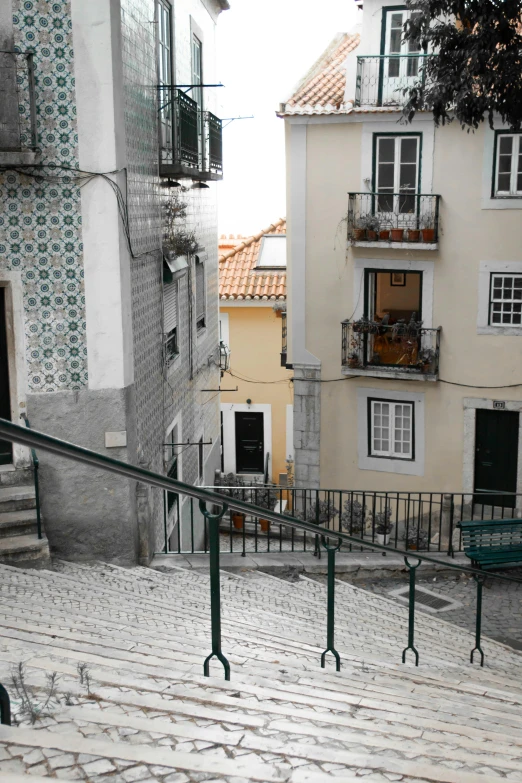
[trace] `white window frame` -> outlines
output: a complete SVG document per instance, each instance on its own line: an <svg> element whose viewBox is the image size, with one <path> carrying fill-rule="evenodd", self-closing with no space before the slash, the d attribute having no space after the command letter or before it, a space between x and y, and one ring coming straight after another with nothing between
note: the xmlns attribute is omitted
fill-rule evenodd
<svg viewBox="0 0 522 783"><path fill-rule="evenodd" d="M490 278L489 315L489 326L502 326L508 328L522 328L522 274L516 275L505 273L497 273L491 272ZM520 305L519 319L519 323L507 322L503 321L504 311L499 312L502 319L499 323L492 320L495 313L494 308L494 304ZM512 291L516 291L515 280L518 279L520 283L518 289L520 292L520 298L513 298L509 299L502 297L499 298L494 296L494 291L500 287L504 291L504 287L503 283L506 278L513 280ZM511 319L515 314L512 308L510 315ZM499 287L498 283L499 280L503 282Z"/></svg>
<svg viewBox="0 0 522 783"><path fill-rule="evenodd" d="M419 63L417 59L417 73L411 74L407 73L409 59L405 55L418 53L422 55L421 49L412 49L412 42L404 40L402 35L405 23L413 13L405 8L401 9L387 10L385 6L383 10L386 15L385 24L385 42L384 55L390 55L394 54L402 56L399 62L399 73L395 76L389 76L389 60L386 67L388 71L386 78L390 80L394 78L410 78L413 80L418 77ZM400 47L398 51L391 52L390 48L391 44L391 34L392 28L391 24L394 14L400 14L402 17ZM416 58L411 58L414 62Z"/></svg>
<svg viewBox="0 0 522 783"><path fill-rule="evenodd" d="M511 262L497 261L481 261L479 269L477 325L477 334L482 335L511 336L522 336L522 325L498 324L490 323L491 305L491 291L492 275L501 275L517 277L522 277L522 261Z"/></svg>
<svg viewBox="0 0 522 783"><path fill-rule="evenodd" d="M369 422L368 426L369 438L368 450L369 456L408 460L414 460L415 414L415 403L402 400L389 400L368 398L368 410ZM388 449L375 448L377 426L375 418L379 416L388 415L388 438ZM409 428L400 427L400 437L396 439L400 419L404 420L404 411L409 410ZM409 452L405 453L396 449L401 447L409 441ZM379 422L381 431L379 439L383 443L382 422ZM408 438L403 437L408 434Z"/></svg>
<svg viewBox="0 0 522 783"><path fill-rule="evenodd" d="M389 141L393 139L394 143L394 157L393 164L394 169L393 186L392 192L396 194L403 194L406 196L413 196L419 193L420 152L422 140L420 135L415 133L404 135L377 134L375 148L375 194L382 194L384 196L390 194L389 190L379 190L379 154L382 141ZM415 179L414 189L404 189L401 191L400 179L401 169L401 148L404 140L415 140L416 144ZM400 196L396 195L393 200L393 212L387 212L379 209L379 200L377 196L376 200L376 213L387 215L395 215L399 214L400 202ZM392 165L388 162L381 165ZM406 163L410 166L414 164Z"/></svg>
<svg viewBox="0 0 522 783"><path fill-rule="evenodd" d="M360 386L357 390L357 424L358 466L360 470L367 470L413 476L423 476L425 468L425 393L419 392L388 391L381 388L372 388ZM395 455L391 457L385 456L377 456L369 454L369 429L368 412L370 399L400 403L411 403L414 407L413 458L399 458Z"/></svg>
<svg viewBox="0 0 522 783"><path fill-rule="evenodd" d="M496 144L495 165L495 180L493 184L493 194L494 198L522 198L522 190L517 190L517 181L519 173L518 168L520 157L522 153L522 133L498 133L495 140ZM499 190L498 185L500 170L500 140L507 137L514 139L511 156L510 191L503 191Z"/></svg>

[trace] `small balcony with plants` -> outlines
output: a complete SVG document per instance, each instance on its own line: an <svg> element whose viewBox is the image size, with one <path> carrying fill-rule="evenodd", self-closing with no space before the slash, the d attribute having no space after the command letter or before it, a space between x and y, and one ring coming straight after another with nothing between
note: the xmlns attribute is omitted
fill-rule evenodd
<svg viewBox="0 0 522 783"><path fill-rule="evenodd" d="M405 378L423 381L437 381L439 370L440 342L441 328L425 328L421 321L400 319L390 325L390 318L385 317L380 321L363 317L354 321L346 320L342 322L342 366L344 375L365 375L401 379Z"/></svg>
<svg viewBox="0 0 522 783"><path fill-rule="evenodd" d="M158 90L158 101L160 144L160 176L167 177L189 178L200 181L221 180L223 175L222 134L222 121L211 112L202 110L199 104L183 91L170 85L159 85Z"/></svg>
<svg viewBox="0 0 522 783"><path fill-rule="evenodd" d="M347 218L347 237L350 244L355 246L368 247L406 248L424 250L437 250L440 230L440 196L416 193L411 191L391 192L381 190L377 192L353 192L348 194L349 200Z"/></svg>
<svg viewBox="0 0 522 783"><path fill-rule="evenodd" d="M38 162L39 153L37 131L37 118L35 92L34 57L32 53L9 51L1 51L0 59L0 166L16 166L33 165Z"/></svg>
<svg viewBox="0 0 522 783"><path fill-rule="evenodd" d="M423 90L429 86L429 79L426 66L429 58L435 56L416 52L405 54L388 54L357 57L355 107L401 108L406 102L408 89L413 86Z"/></svg>
<svg viewBox="0 0 522 783"><path fill-rule="evenodd" d="M281 367L286 367L287 363L288 343L287 316L286 310L281 313L282 328L282 332L281 359Z"/></svg>

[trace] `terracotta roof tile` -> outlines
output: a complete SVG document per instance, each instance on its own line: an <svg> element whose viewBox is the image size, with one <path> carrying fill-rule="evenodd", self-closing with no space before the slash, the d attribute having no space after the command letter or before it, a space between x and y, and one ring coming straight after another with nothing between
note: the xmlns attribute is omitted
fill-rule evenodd
<svg viewBox="0 0 522 783"><path fill-rule="evenodd" d="M345 95L346 77L344 64L349 53L356 49L360 40L359 34L344 33L337 36L323 54L306 75L290 99L281 106L280 114L323 114L344 113L352 110L352 103L345 105Z"/></svg>
<svg viewBox="0 0 522 783"><path fill-rule="evenodd" d="M234 247L230 248L233 238L221 237L219 245L219 295L221 300L286 300L286 269L276 270L270 269L264 270L256 269L262 239L265 235L286 234L286 219L282 218L257 234L248 238L244 238Z"/></svg>

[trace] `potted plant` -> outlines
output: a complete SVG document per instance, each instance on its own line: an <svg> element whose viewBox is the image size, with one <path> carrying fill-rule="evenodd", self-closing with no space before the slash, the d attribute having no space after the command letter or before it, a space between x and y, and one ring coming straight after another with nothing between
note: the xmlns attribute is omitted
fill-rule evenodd
<svg viewBox="0 0 522 783"><path fill-rule="evenodd" d="M186 228L185 222L187 217L187 210L188 204L182 200L179 193L176 193L163 204L163 249L170 259L186 256L187 257L196 254L200 249L196 236L195 230Z"/></svg>
<svg viewBox="0 0 522 783"><path fill-rule="evenodd" d="M372 515L376 542L383 545L387 545L388 538L393 529L393 525L391 522L392 509L387 505L384 509Z"/></svg>
<svg viewBox="0 0 522 783"><path fill-rule="evenodd" d="M408 231L408 240L411 242L419 242L420 240L420 230L418 229L414 229L410 228Z"/></svg>
<svg viewBox="0 0 522 783"><path fill-rule="evenodd" d="M233 473L228 473L222 478L223 484L216 487L218 493L230 498L245 501L245 486L241 479ZM238 530L242 530L244 525L245 515L239 512L232 511L231 514L234 528Z"/></svg>
<svg viewBox="0 0 522 783"><path fill-rule="evenodd" d="M422 373L429 373L433 369L437 356L436 352L430 348L424 348L420 350L418 356L417 365L418 365Z"/></svg>
<svg viewBox="0 0 522 783"><path fill-rule="evenodd" d="M378 233L380 228L380 220L378 216L369 214L362 218L361 219L361 225L364 225L366 232L366 237L368 241L376 241L378 237Z"/></svg>
<svg viewBox="0 0 522 783"><path fill-rule="evenodd" d="M425 243L435 243L435 229L434 227L435 223L434 216L430 213L425 213L421 218L420 225L421 229L422 241Z"/></svg>
<svg viewBox="0 0 522 783"><path fill-rule="evenodd" d="M365 316L364 316L359 319L352 322L352 328L354 333L361 334L374 334L378 333L379 329L379 324L369 319Z"/></svg>
<svg viewBox="0 0 522 783"><path fill-rule="evenodd" d="M379 234L379 240L382 241L390 241L390 229L385 227L383 228L382 226L386 224L381 224L381 229L380 227Z"/></svg>
<svg viewBox="0 0 522 783"><path fill-rule="evenodd" d="M372 217L368 214L361 214L358 218L355 223L353 230L353 241L362 241L366 240L366 232L368 220Z"/></svg>
<svg viewBox="0 0 522 783"><path fill-rule="evenodd" d="M333 521L338 515L338 509L331 503L326 500L320 500L311 498L305 510L303 511L297 512L296 517L301 520L312 524L325 526L331 521Z"/></svg>
<svg viewBox="0 0 522 783"><path fill-rule="evenodd" d="M344 502L340 519L341 525L349 534L360 537L364 534L366 523L366 507L356 500L351 497Z"/></svg>
<svg viewBox="0 0 522 783"><path fill-rule="evenodd" d="M405 536L406 544L408 550L417 551L426 549L428 544L428 533L417 526L410 526Z"/></svg>
<svg viewBox="0 0 522 783"><path fill-rule="evenodd" d="M396 216L396 226L391 228L391 242L403 242L404 238L404 228L398 226L398 216Z"/></svg>
<svg viewBox="0 0 522 783"><path fill-rule="evenodd" d="M258 506L266 509L270 509L275 505L275 501L271 497L270 488L263 485L259 487L252 488L251 497L251 502ZM268 532L270 528L270 521L263 518L259 518L259 522L262 532Z"/></svg>
<svg viewBox="0 0 522 783"><path fill-rule="evenodd" d="M354 369L352 368L356 368L360 366L360 359L359 354L355 351L353 351L349 354L348 359L348 367Z"/></svg>

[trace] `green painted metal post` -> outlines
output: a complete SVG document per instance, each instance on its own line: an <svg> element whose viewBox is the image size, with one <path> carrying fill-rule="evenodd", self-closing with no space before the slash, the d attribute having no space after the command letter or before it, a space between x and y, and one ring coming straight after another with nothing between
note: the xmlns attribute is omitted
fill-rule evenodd
<svg viewBox="0 0 522 783"><path fill-rule="evenodd" d="M219 523L229 507L224 504L219 514L215 515L209 513L206 508L206 503L200 499L199 503L200 511L208 522L209 534L210 593L211 613L211 631L212 653L204 660L204 676L209 677L210 673L209 667L211 659L215 656L223 664L225 675L225 680L230 681L230 664L222 652L221 645L221 614L220 591L220 556Z"/></svg>
<svg viewBox="0 0 522 783"><path fill-rule="evenodd" d="M335 631L335 555L341 545L341 539L336 546L327 545L324 535L321 538L323 545L327 551L328 572L327 581L327 647L321 656L321 667L325 669L326 659L326 653L331 652L336 660L336 671L340 671L341 667L341 661L340 656L334 645Z"/></svg>
<svg viewBox="0 0 522 783"><path fill-rule="evenodd" d="M404 558L405 563L409 570L409 610L408 633L408 646L402 651L402 662L406 663L406 654L408 650L414 651L415 659L415 665L419 666L419 654L414 645L415 615L415 592L416 570L421 563L420 559L416 565L410 565L407 557Z"/></svg>
<svg viewBox="0 0 522 783"><path fill-rule="evenodd" d="M11 726L11 716L10 699L7 691L4 686L0 683L0 724Z"/></svg>
<svg viewBox="0 0 522 783"><path fill-rule="evenodd" d="M484 665L485 656L481 646L481 629L482 607L482 595L483 585L485 581L485 578L474 574L474 578L477 584L476 618L475 645L470 655L470 662L474 664L474 656L475 652L480 652L480 666L483 667Z"/></svg>

